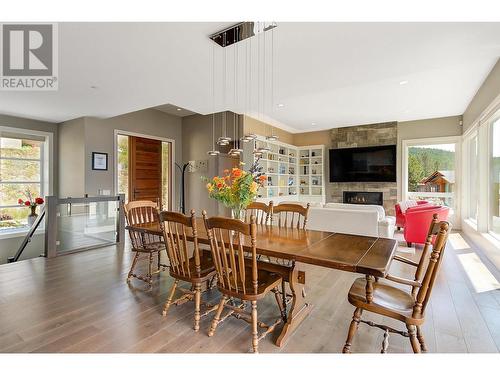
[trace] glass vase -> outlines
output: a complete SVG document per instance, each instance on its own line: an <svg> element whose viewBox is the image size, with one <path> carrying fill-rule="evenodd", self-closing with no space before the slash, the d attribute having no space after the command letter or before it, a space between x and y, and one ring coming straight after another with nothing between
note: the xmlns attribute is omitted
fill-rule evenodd
<svg viewBox="0 0 500 375"><path fill-rule="evenodd" d="M239 207L237 208L231 208L231 216L233 219L237 219L243 221L245 220L245 210Z"/></svg>

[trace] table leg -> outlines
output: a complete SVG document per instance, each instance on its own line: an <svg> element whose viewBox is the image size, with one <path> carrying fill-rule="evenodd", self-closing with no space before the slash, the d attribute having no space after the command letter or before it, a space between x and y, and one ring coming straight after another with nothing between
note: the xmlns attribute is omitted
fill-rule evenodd
<svg viewBox="0 0 500 375"><path fill-rule="evenodd" d="M301 285L300 281L304 279L303 273L299 273L294 263L290 269L289 276L289 280L288 280L292 296L292 300L290 309L287 315L287 319L276 342L276 346L282 347L295 330L310 312L313 306L305 301L305 292L303 289L306 285Z"/></svg>

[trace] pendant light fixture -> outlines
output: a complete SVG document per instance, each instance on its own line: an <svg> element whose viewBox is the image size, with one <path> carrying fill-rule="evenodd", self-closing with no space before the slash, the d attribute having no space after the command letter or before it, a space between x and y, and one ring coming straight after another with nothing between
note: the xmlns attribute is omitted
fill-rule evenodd
<svg viewBox="0 0 500 375"><path fill-rule="evenodd" d="M238 50L239 45L234 43L236 43L236 33L234 34L233 59L233 100L234 108L238 108L238 61L239 57ZM227 154L234 157L239 157L243 151L240 147L238 133L239 124L237 124L238 120L238 115L233 111L233 148Z"/></svg>
<svg viewBox="0 0 500 375"><path fill-rule="evenodd" d="M248 39L246 43L245 78L245 107L248 103L248 110L251 106L252 86L252 37L257 35L257 44L258 54L257 61L258 85L257 94L259 118L261 122L266 105L266 41L265 32L272 30L277 26L275 22L268 23L262 22L242 22L211 35L209 39L223 47L222 80L224 110L226 107L227 71L227 55L226 48L235 43L234 50L234 103L235 107L239 105L237 97L238 93L238 75L239 53L238 42ZM227 114L225 110L221 115L221 135L215 142L215 54L213 50L212 88L213 102L212 129L212 150L207 153L211 155L218 155L219 151L215 150L215 144L222 146L227 146L232 143L232 149L227 153L232 156L238 156L242 153L241 142L254 142L254 148L257 135L252 133L239 137L239 116L234 112L233 117L233 139L227 135ZM272 109L274 105L274 30L271 41L271 92L270 97ZM253 154L257 157L261 157L264 153L272 151L267 147L261 147L254 150ZM266 131L266 140L274 141L279 138L275 134L272 126L266 125L271 128L270 134ZM263 56L262 67L263 73L261 77L261 59L262 37L263 39ZM245 124L247 111L243 111ZM263 92L261 97L261 86Z"/></svg>
<svg viewBox="0 0 500 375"><path fill-rule="evenodd" d="M231 138L227 136L227 114L225 109L223 113L222 124L222 132L221 130L222 135L218 138L217 143L220 146L227 146L231 140ZM223 64L222 68L223 74L223 98L224 108L226 108L226 88L227 60L226 62L227 57L226 48L224 48L223 53ZM225 47L227 42L227 36L225 33L223 36L223 47Z"/></svg>
<svg viewBox="0 0 500 375"><path fill-rule="evenodd" d="M275 70L274 65L274 26L271 30L271 96L270 100L271 102L271 111L274 112L275 105L274 104L274 78L275 80L274 73ZM274 134L274 128L271 124L270 126L271 130L271 134L265 138L267 139L265 140L272 141L278 141L279 137L278 136ZM271 25L275 25L274 21Z"/></svg>
<svg viewBox="0 0 500 375"><path fill-rule="evenodd" d="M212 78L211 82L212 88L212 149L206 153L210 156L215 156L219 155L220 151L216 150L215 143L215 45L213 45L212 48L212 67L211 72Z"/></svg>
<svg viewBox="0 0 500 375"><path fill-rule="evenodd" d="M257 48L257 74L258 72L257 80L258 84L257 91L257 104L259 115L259 120L263 123L262 119L263 107L261 111L261 71L260 67L261 61L261 41L263 37L264 39L263 61L262 68L262 72L263 86L262 84L263 92L263 96L265 99L265 50L266 46L265 39L265 32L263 36L262 34L264 30L261 22L258 22L257 28L259 29L258 41ZM255 150L254 155L259 155L261 156L266 153L271 152L270 148L265 145L263 147L259 147ZM263 106L264 108L264 101Z"/></svg>

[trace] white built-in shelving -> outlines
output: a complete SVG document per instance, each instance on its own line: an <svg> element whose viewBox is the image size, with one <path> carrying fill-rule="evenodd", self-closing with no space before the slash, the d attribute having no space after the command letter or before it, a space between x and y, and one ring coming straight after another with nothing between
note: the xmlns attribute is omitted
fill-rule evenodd
<svg viewBox="0 0 500 375"><path fill-rule="evenodd" d="M323 204L325 200L324 177L324 145L312 146L305 146L299 147L278 141L268 141L262 137L258 137L255 141L255 148L265 147L271 150L264 154L260 162L267 179L266 185L259 190L259 200L264 201L268 201L272 200L276 202L285 201L319 202Z"/></svg>

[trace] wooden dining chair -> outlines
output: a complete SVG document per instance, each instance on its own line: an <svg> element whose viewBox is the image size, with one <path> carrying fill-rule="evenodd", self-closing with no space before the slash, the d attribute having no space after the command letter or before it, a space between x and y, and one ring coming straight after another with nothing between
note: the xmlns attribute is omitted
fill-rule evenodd
<svg viewBox="0 0 500 375"><path fill-rule="evenodd" d="M163 308L162 315L166 316L169 309L172 304L179 305L194 298L195 305L194 314L194 330L198 332L200 319L218 307L209 304L205 304L207 310L201 314L201 304L202 286L206 284L208 290L211 279L217 274L209 251L201 251L199 247L195 211L191 210L190 216L175 212L165 211L160 212L160 220L163 226L165 241L170 264L170 276L175 279L169 294L168 298ZM179 281L183 281L191 284L191 290L179 289L184 293L174 301L175 292L178 287ZM192 253L188 248L188 238L193 244L193 248Z"/></svg>
<svg viewBox="0 0 500 375"><path fill-rule="evenodd" d="M167 269L168 265L161 263L161 252L166 251L165 244L161 236L153 235L144 236L138 234L143 233L132 228L138 228L142 225L152 224L156 223L160 226L159 214L156 202L141 200L143 201L133 201L124 205L125 216L132 245L132 250L135 254L130 270L127 277L127 283L134 277L147 282L150 289L152 285L152 276ZM133 272L139 260L141 254L147 254L149 261L147 275L138 275ZM153 261L155 253L157 256L157 270L153 272Z"/></svg>
<svg viewBox="0 0 500 375"><path fill-rule="evenodd" d="M262 202L252 202L245 210L245 222L249 222L250 216L254 215L256 219L256 224L265 225L271 223L271 218L273 207L273 201L270 201L268 205Z"/></svg>
<svg viewBox="0 0 500 375"><path fill-rule="evenodd" d="M127 226L126 229L128 230L131 242L131 249L135 254L130 270L127 277L127 282L130 282L132 278L136 278L147 283L148 285L147 290L152 289L152 279L154 275L166 269L166 265L160 264L157 270L153 270L153 261L154 255L159 253L165 250L165 246L163 242L158 240L158 236L148 233L145 229L134 226ZM136 266L141 254L146 254L149 260L148 267L146 275L138 274L134 272Z"/></svg>
<svg viewBox="0 0 500 375"><path fill-rule="evenodd" d="M414 353L427 352L421 327L425 320L425 310L430 298L437 274L441 264L445 248L451 227L447 221L436 222L433 220L425 246L423 251L432 247L430 258L425 272L422 271L424 262L414 263L407 263L416 267L415 280L387 275L384 280L380 279L369 284L368 278L358 278L353 284L348 294L348 300L355 308L343 352L349 354L353 339L360 322L385 331L381 353L387 353L389 333L396 333L409 338ZM364 310L401 321L406 325L407 331L401 331L388 326L360 319ZM385 279L398 284L409 286L413 289L408 292L388 283Z"/></svg>
<svg viewBox="0 0 500 375"><path fill-rule="evenodd" d="M284 228L290 228L305 229L307 224L308 214L310 205L308 202L306 206L301 205L303 204L288 203L282 203L272 207L272 212L271 219L273 225Z"/></svg>
<svg viewBox="0 0 500 375"><path fill-rule="evenodd" d="M249 223L223 217L216 217L208 218L204 210L203 216L218 278L217 287L223 295L208 333L209 336L213 336L218 325L229 316L233 316L251 323L252 329L252 346L253 352L258 353L258 342L274 329L282 321L281 317L270 325L258 321L257 302L266 296L268 292L273 292L278 296L275 300L279 301L278 288L282 280L280 275L260 268L256 251L256 228L255 217L251 215ZM251 306L251 313L246 312L244 303L250 301ZM231 311L222 318L221 317L224 307ZM240 299L244 304L236 305L234 299ZM245 252L250 252L250 257L245 257ZM265 329L259 335L258 328Z"/></svg>

